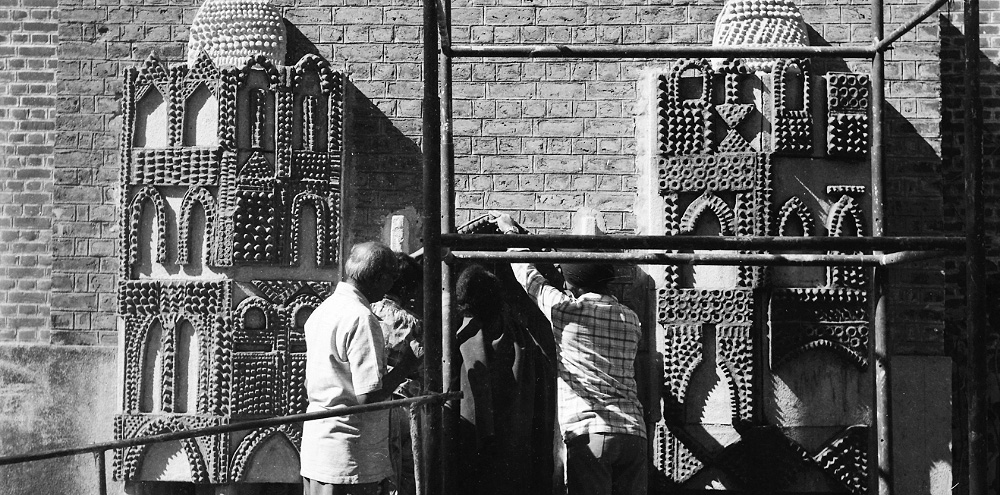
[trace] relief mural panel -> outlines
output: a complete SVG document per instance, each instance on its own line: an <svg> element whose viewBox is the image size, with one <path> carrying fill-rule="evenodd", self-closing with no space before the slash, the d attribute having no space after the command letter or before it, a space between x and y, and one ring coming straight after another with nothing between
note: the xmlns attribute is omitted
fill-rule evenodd
<svg viewBox="0 0 1000 495"><path fill-rule="evenodd" d="M787 490L824 493L867 493L870 414L869 329L867 271L853 267L700 267L666 266L657 282L658 351L663 354L663 419L654 424L655 493L673 493L677 490L723 489L755 493ZM651 226L650 232L671 235L776 236L866 236L868 220L869 77L865 74L833 72L818 75L809 60L746 60L680 60L654 76L656 120L654 166L657 196L649 199L663 214L661 224ZM728 1L716 23L715 44L806 45L810 41L802 15L791 1Z"/></svg>
<svg viewBox="0 0 1000 495"><path fill-rule="evenodd" d="M123 256L119 273L118 308L124 335L121 351L124 373L122 412L114 422L117 439L230 423L238 420L305 412L303 323L332 289L340 259L344 100L344 77L318 56L306 55L290 66L285 62L285 28L278 9L261 0L209 0L201 7L192 27L187 65L167 66L152 53L143 65L128 70L124 85L121 183L121 239ZM288 426L122 449L114 453L115 478L127 481L178 481L219 484L238 482L297 482L300 426ZM259 452L284 452L279 462L253 462Z"/></svg>

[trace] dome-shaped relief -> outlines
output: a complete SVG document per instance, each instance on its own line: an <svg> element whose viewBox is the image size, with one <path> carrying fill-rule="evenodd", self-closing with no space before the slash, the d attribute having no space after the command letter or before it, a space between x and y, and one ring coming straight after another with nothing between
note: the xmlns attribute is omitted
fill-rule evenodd
<svg viewBox="0 0 1000 495"><path fill-rule="evenodd" d="M790 0L727 0L716 22L712 46L809 46L809 37L803 17L795 4ZM744 59L743 63L752 71L770 71L774 66L775 59ZM713 65L719 66L723 63L723 59L713 60Z"/></svg>
<svg viewBox="0 0 1000 495"><path fill-rule="evenodd" d="M286 31L280 11L267 0L206 0L196 14L190 30L190 37L188 47L188 63L191 67L196 63L199 53L203 51L209 55L218 67L241 66L251 57L263 56L276 65L284 64L286 50Z"/></svg>

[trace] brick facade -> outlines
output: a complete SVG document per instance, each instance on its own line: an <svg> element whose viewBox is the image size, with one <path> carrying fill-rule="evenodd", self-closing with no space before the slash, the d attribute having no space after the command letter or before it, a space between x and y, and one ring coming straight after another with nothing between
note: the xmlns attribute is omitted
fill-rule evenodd
<svg viewBox="0 0 1000 495"><path fill-rule="evenodd" d="M53 148L56 138L56 91L58 28L58 13L55 0L4 0L0 9L0 340L25 342L48 341L52 258L51 248L53 211Z"/></svg>
<svg viewBox="0 0 1000 495"><path fill-rule="evenodd" d="M983 162L984 226L987 239L987 291L986 296L988 344L987 355L988 370L996 370L1000 360L1000 340L998 332L997 295L1000 288L1000 271L997 266L1000 255L997 244L1000 221L995 205L1000 198L1000 175L996 151L1000 143L1000 101L997 90L1000 79L1000 39L996 27L1000 14L1000 4L993 2L981 2L980 76L983 123ZM944 229L951 235L964 235L965 214L964 149L963 71L966 54L964 36L964 17L957 5L948 15L941 16L942 36L942 94L943 164L942 169L943 193L947 207L943 216ZM966 336L964 288L966 272L963 259L957 258L946 263L946 347L955 364L953 397L955 442L954 446L956 478L967 476L967 460L968 446L964 438L967 419L967 379L963 368L968 347ZM989 404L987 442L991 458L996 459L1000 442L1000 400L993 386L987 398ZM1000 490L1000 477L995 469L990 471L989 486L994 493ZM954 491L958 494L967 493L968 487L961 483ZM996 383L997 374L989 376L990 383Z"/></svg>
<svg viewBox="0 0 1000 495"><path fill-rule="evenodd" d="M118 258L116 220L121 83L125 68L138 64L152 51L173 64L184 61L189 27L200 0L148 0L126 4L85 0L0 0L0 209L0 341L115 346L118 338L114 304ZM664 61L468 59L454 62L457 223L461 223L487 210L507 211L534 232L564 232L572 224L572 212L585 205L603 211L609 232L636 233L639 223L636 204L642 165L637 159L644 123L639 105L643 70L667 65ZM414 0L279 1L289 28L289 60L312 51L351 77L349 142L351 186L345 199L351 212L345 222L348 239L377 238L387 214L420 204L421 6ZM961 154L961 4L947 15L933 18L902 39L886 57L886 235L961 235L963 194ZM594 2L487 0L453 3L455 43L710 43L721 2L645 2L614 0ZM962 356L961 265L952 261L911 265L891 271L889 293L896 354ZM996 204L998 177L994 155L999 127L1000 36L995 33L1000 2L983 2L983 85L988 204ZM865 43L871 39L868 3L855 0L836 4L811 0L798 3L816 44ZM887 3L887 32L912 16L922 5L904 0ZM868 70L860 61L815 62L835 70ZM987 208L987 233L1000 230L996 208ZM996 251L990 251L992 284L997 287ZM957 385L954 405L961 411L963 390ZM955 453L963 452L956 436Z"/></svg>
<svg viewBox="0 0 1000 495"><path fill-rule="evenodd" d="M603 211L609 232L635 232L638 175L636 130L643 125L637 97L641 71L658 65L652 61L590 60L512 60L477 59L454 62L457 221L461 223L485 210L509 211L532 230L558 232L570 228L573 211L585 205ZM51 234L52 292L39 291L39 297L51 297L51 337L51 343L112 345L117 341L113 310L116 257L115 218L120 85L123 67L137 64L152 51L172 63L184 60L188 27L200 2L113 6L63 1L59 7L70 14L59 25L58 74L58 139L49 139L55 148L54 214L34 217L52 219L38 230ZM347 71L356 90L347 105L352 124L348 131L353 186L345 199L354 212L347 221L348 238L375 238L386 215L421 202L414 185L420 178L421 44L421 9L415 1L282 4L289 25L290 59L311 51L329 59L335 69ZM615 1L615 5L501 4L455 4L454 42L526 43L710 43L719 4L653 6ZM889 163L895 165L887 171L889 234L939 232L942 204L936 179L939 169L937 26L929 23L897 44L887 63ZM906 329L903 345L940 353L941 286L932 265L925 270L901 271L894 286L895 311ZM804 3L800 6L813 31L813 43L862 43L870 39L867 4L832 5ZM916 6L891 4L886 11L890 26L911 16ZM49 306L39 303L39 316Z"/></svg>

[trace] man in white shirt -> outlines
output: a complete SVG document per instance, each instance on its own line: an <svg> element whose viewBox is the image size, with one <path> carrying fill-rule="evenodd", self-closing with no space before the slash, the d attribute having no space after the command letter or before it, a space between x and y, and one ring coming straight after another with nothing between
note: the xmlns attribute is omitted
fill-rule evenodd
<svg viewBox="0 0 1000 495"><path fill-rule="evenodd" d="M371 311L371 302L380 300L398 277L399 269L394 253L384 244L370 242L354 245L344 268L344 281L339 283L334 293L313 312L305 324L306 354L306 389L309 403L307 413L385 400L404 376L386 375L385 346L380 322ZM304 422L301 452L301 472L305 495L377 495L382 482L392 474L388 450L388 410L384 410Z"/></svg>

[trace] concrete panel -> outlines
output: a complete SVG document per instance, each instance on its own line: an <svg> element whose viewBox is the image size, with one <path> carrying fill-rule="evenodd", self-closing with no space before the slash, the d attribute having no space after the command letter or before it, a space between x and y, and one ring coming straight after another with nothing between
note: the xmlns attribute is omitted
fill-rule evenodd
<svg viewBox="0 0 1000 495"><path fill-rule="evenodd" d="M951 424L952 420L951 391L952 362L949 357L929 356L895 356L892 361L893 459L895 492L916 495L926 494L937 495L951 495L952 489Z"/></svg>
<svg viewBox="0 0 1000 495"><path fill-rule="evenodd" d="M35 345L1 345L0 350L0 455L9 455L109 441L113 439L113 417L117 404L116 383L115 348ZM98 472L93 454L75 456L0 467L0 495L18 495L36 493L59 493L89 495L98 493ZM106 468L109 493L121 493L121 485L110 480L112 454L106 454Z"/></svg>

